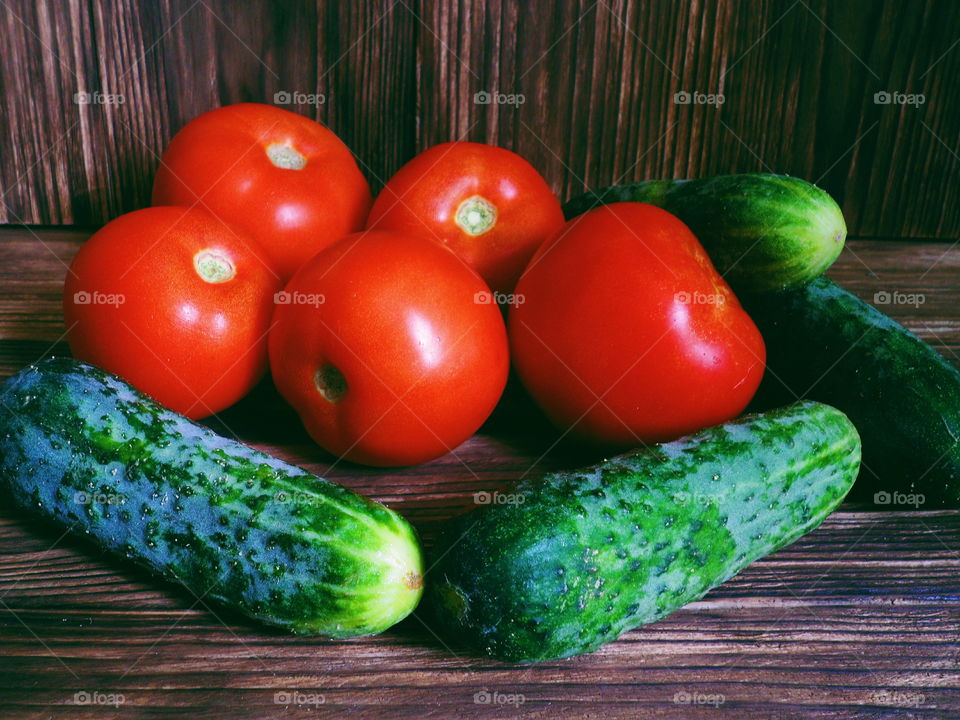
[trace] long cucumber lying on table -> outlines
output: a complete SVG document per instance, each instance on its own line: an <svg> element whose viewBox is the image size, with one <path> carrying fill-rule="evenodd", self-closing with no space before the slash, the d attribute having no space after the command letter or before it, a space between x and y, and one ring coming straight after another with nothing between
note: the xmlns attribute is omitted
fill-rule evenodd
<svg viewBox="0 0 960 720"><path fill-rule="evenodd" d="M742 301L763 334L766 343L768 369L755 402L765 407L802 397L830 403L847 413L863 437L863 471L855 491L859 498L892 505L908 498L913 507L960 506L960 371L933 348L903 326L823 276L801 288L778 293L741 296Z"/></svg>
<svg viewBox="0 0 960 720"><path fill-rule="evenodd" d="M840 503L856 478L860 461L860 442L856 429L841 411L819 403L807 402L763 414L745 417L672 442L619 456L580 471L558 472L524 482L510 490L510 501L481 506L453 520L435 549L436 560L429 573L428 591L439 629L454 643L464 641L486 655L513 662L535 662L590 652L629 629L656 620L698 598L757 559L788 544L818 526Z"/></svg>
<svg viewBox="0 0 960 720"><path fill-rule="evenodd" d="M15 504L85 536L113 554L129 558L165 578L185 585L195 596L212 599L266 623L298 633L344 638L381 632L412 612L422 593L423 562L420 544L412 527L396 513L341 486L211 431L161 406L125 382L93 366L67 359L49 359L20 371L0 388L0 485Z"/></svg>

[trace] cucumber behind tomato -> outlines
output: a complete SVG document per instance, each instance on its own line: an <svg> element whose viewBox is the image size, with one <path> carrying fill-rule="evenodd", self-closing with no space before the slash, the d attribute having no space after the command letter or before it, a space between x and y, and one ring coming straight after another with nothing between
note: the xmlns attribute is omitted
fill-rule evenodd
<svg viewBox="0 0 960 720"><path fill-rule="evenodd" d="M896 492L922 498L925 506L960 507L960 371L920 338L881 312L823 276L801 288L779 293L740 296L741 300L763 334L767 349L767 371L754 405L769 406L802 397L832 404L847 414L859 430L863 441L863 470L855 491L856 497L869 498L881 492L881 501Z"/></svg>
<svg viewBox="0 0 960 720"><path fill-rule="evenodd" d="M209 598L252 617L293 632L342 638L381 632L412 612L421 595L423 565L420 545L412 527L396 513L345 488L218 434L165 408L120 379L93 366L69 359L49 359L18 372L0 388L0 485L15 504L87 537L110 553L133 560L166 579L184 584L196 597Z"/></svg>
<svg viewBox="0 0 960 720"><path fill-rule="evenodd" d="M657 205L680 218L696 235L718 270L736 291L762 291L800 286L820 275L836 260L844 245L847 230L840 208L827 192L806 181L785 175L750 173L686 180L653 180L613 186L585 193L569 201L563 208L568 219L600 205L628 201Z"/></svg>
<svg viewBox="0 0 960 720"><path fill-rule="evenodd" d="M748 416L676 441L619 456L589 468L522 482L510 492L509 501L482 506L453 520L436 546L427 590L440 630L454 642L465 641L484 654L512 662L533 662L591 652L631 628L654 621L701 596L759 558L786 545L818 526L839 505L857 476L861 447L856 429L841 411L819 403L805 402L764 414Z"/></svg>

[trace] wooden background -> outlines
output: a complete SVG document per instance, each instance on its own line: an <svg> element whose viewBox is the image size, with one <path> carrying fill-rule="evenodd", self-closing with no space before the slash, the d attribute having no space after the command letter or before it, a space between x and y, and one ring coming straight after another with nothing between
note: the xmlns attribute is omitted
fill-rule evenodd
<svg viewBox="0 0 960 720"><path fill-rule="evenodd" d="M374 2L183 0L5 0L0 5L0 223L96 225L148 202L151 174L168 139L185 122L209 108L238 101L274 102L275 92L324 94L324 104L294 108L331 126L352 148L375 188L417 151L439 142L461 138L502 144L527 156L565 197L587 186L658 176L688 176L763 169L791 173L820 183L841 202L853 236L953 239L960 231L960 82L960 3L955 0L543 0L382 0ZM723 105L678 105L672 100L677 91L724 94ZM475 105L474 94L482 91L524 95L523 105ZM874 93L882 91L923 94L922 105L875 104ZM123 104L75 104L76 92L122 94Z"/></svg>
<svg viewBox="0 0 960 720"><path fill-rule="evenodd" d="M564 198L586 187L633 179L760 170L787 172L818 182L841 202L853 237L830 275L868 301L879 291L924 294L925 304L884 308L960 366L960 121L960 0L446 0L385 0L374 2L176 0L0 0L0 226L0 305L0 380L43 355L67 353L60 302L67 264L95 225L146 203L158 155L177 128L206 109L237 101L274 101L275 92L324 94L323 104L290 106L331 126L352 147L375 189L418 149L459 138L502 144L530 158ZM472 656L436 637L419 613L377 638L342 642L280 636L231 616L6 506L0 497L0 719L349 717L364 718L630 718L799 720L960 719L960 512L913 509L892 512L846 503L815 532L753 566L703 599L588 656L519 669ZM507 486L528 472L571 464L562 447L549 451L550 431L508 401L457 454L391 474L335 462L309 441L292 412L266 386L209 424L397 508L430 540L443 520L469 506L473 492ZM675 92L723 93L723 105L677 105ZM919 106L874 103L880 91L924 94ZM476 92L525 96L521 105L474 104ZM76 104L76 92L123 95L123 104ZM81 692L124 695L119 707L77 702ZM324 705L277 702L276 693L321 694ZM476 702L483 692L524 696L523 704ZM678 702L678 693L716 699L717 705Z"/></svg>

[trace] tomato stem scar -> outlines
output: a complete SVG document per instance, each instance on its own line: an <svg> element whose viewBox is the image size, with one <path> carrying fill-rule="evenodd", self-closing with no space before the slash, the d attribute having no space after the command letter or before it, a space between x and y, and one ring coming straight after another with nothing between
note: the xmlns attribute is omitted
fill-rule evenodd
<svg viewBox="0 0 960 720"><path fill-rule="evenodd" d="M343 398L347 391L347 384L343 374L333 365L325 364L317 368L314 378L314 381L318 391L325 400L332 403L337 403Z"/></svg>
<svg viewBox="0 0 960 720"><path fill-rule="evenodd" d="M202 250L194 255L194 267L197 273L204 281L214 284L228 282L236 276L236 270L230 259L220 252L209 250Z"/></svg>
<svg viewBox="0 0 960 720"><path fill-rule="evenodd" d="M456 211L455 218L456 224L467 233L473 236L479 235L489 231L497 222L497 208L487 199L479 195L474 195L461 202Z"/></svg>
<svg viewBox="0 0 960 720"><path fill-rule="evenodd" d="M303 169L307 163L307 158L292 146L276 143L267 146L266 153L271 163L277 167L284 169L299 170Z"/></svg>

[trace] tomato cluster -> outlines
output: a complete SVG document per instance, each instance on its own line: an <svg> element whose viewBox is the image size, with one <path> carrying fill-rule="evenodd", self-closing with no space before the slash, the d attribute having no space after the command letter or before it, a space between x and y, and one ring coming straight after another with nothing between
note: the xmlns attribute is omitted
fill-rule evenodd
<svg viewBox="0 0 960 720"><path fill-rule="evenodd" d="M489 416L504 389L511 360L532 397L559 428L601 444L622 446L663 440L732 418L750 401L764 369L764 348L759 334L690 231L674 216L646 204L622 203L597 209L565 223L558 199L540 173L509 150L471 142L444 143L424 151L395 173L372 204L370 189L348 148L329 129L300 115L263 104L239 104L210 111L187 124L170 142L156 175L152 207L118 217L94 234L75 257L65 284L64 313L74 355L118 374L172 409L197 419L218 412L247 394L269 368L277 388L298 413L317 444L338 456L370 465L412 464L439 457L467 439ZM509 336L500 310L509 305Z"/></svg>

